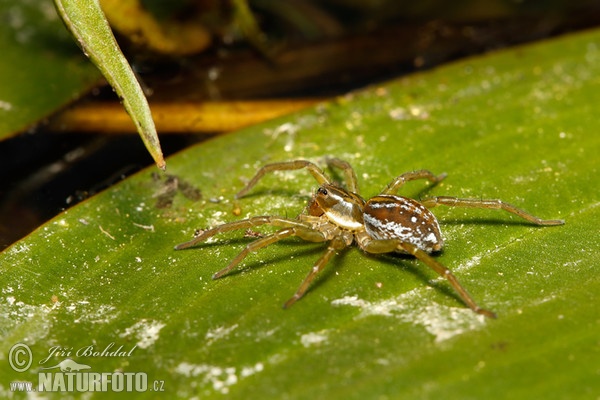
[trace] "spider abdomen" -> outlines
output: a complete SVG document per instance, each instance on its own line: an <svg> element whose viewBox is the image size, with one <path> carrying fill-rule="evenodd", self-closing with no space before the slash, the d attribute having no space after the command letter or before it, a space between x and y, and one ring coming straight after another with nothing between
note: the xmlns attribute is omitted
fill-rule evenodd
<svg viewBox="0 0 600 400"><path fill-rule="evenodd" d="M396 239L413 244L420 249L429 253L440 250L444 246L438 221L430 210L415 200L401 196L389 195L379 195L368 200L365 205L363 211L364 225L367 232L373 239Z"/></svg>

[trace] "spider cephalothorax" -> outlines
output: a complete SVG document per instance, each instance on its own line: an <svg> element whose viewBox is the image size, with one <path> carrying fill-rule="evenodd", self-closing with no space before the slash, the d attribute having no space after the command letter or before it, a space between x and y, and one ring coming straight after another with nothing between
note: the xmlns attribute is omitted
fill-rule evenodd
<svg viewBox="0 0 600 400"><path fill-rule="evenodd" d="M329 166L341 169L345 175L345 188L334 184L317 165L304 159L265 165L235 197L239 198L246 194L265 174L273 171L307 169L320 185L307 206L307 211L294 219L272 216L260 216L224 224L205 231L191 241L177 245L176 249L188 248L217 234L238 229L247 229L266 224L283 228L274 233L251 242L228 266L215 274L213 278L219 278L229 272L250 253L291 236L297 236L310 242L328 242L328 248L315 264L292 298L285 303L284 307L289 307L305 294L313 280L337 251L356 243L365 252L375 254L397 252L411 254L448 280L464 302L475 312L490 317L496 317L493 312L479 307L449 270L428 254L442 249L443 242L438 221L429 209L438 206L502 209L537 225L549 226L564 224L563 220L543 220L500 200L466 199L445 196L433 197L420 201L396 195L399 188L407 181L425 179L435 184L445 178L445 173L437 176L426 169L402 174L395 178L380 194L365 201L358 193L357 179L354 171L348 163L335 157L327 160Z"/></svg>

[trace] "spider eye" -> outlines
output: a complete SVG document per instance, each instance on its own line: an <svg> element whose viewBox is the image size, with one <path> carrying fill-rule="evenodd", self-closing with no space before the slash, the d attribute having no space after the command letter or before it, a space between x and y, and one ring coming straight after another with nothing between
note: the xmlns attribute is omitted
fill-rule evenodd
<svg viewBox="0 0 600 400"><path fill-rule="evenodd" d="M327 196L328 195L328 191L324 188L320 187L322 188L319 188L317 192L319 193L317 194L320 194L324 196Z"/></svg>

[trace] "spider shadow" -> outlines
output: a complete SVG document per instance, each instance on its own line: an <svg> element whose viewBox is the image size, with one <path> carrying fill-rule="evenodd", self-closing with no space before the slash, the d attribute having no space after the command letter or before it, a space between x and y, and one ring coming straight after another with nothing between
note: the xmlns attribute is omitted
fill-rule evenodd
<svg viewBox="0 0 600 400"><path fill-rule="evenodd" d="M401 196L409 197L419 202L431 196L425 195L433 189L437 187L440 183L433 183L426 181L426 182L422 188L417 190L413 195L411 195L407 193L403 194L403 189L407 189L403 186L397 193Z"/></svg>
<svg viewBox="0 0 600 400"><path fill-rule="evenodd" d="M236 277L241 274L259 269L271 264L276 269L278 264L293 257L298 259L292 267L305 268L305 274L309 273L310 269L324 252L327 246L327 242L319 243L307 242L297 238L270 245L277 248L277 254L266 254L265 248L249 254L232 270L218 280ZM440 276L423 263L411 255L399 253L371 254L358 250L366 257L408 272L415 276L425 285L433 288L446 296L453 298L462 305L463 301L445 279L435 281ZM311 284L307 294L315 290L328 280L343 265L350 246L340 251L335 255ZM246 245L257 239L244 237L237 237L215 242L203 243L185 250L217 248L224 246L236 247L235 255L239 254ZM290 284L293 291L301 284L302 280ZM230 260L226 260L220 269L210 272L214 274L227 266ZM433 253L434 258L442 252Z"/></svg>
<svg viewBox="0 0 600 400"><path fill-rule="evenodd" d="M287 260L289 261L291 256L298 259L292 267L303 268L304 272L301 279L296 282L290 281L290 291L289 296L291 297L295 292L327 247L327 242L315 243L304 241L298 238L296 242L294 240L273 244L278 248L277 255L271 255L267 257L261 257L260 260L249 260L248 257L252 257L252 253L247 256L244 260L231 271L224 275L219 280L235 277L244 273L256 270L269 264L276 268L278 263ZM349 246L336 254L325 267L311 283L306 295L315 290L331 278L343 263L345 256L350 248ZM213 247L227 245L240 245L239 254L247 244L252 241L247 238L235 238L222 242L217 242L209 243L198 246L198 248L205 247ZM281 249L289 247L282 253ZM304 248L299 249L300 246L304 246ZM223 268L228 264L225 262ZM261 253L260 249L257 253ZM215 273L218 271L211 271Z"/></svg>
<svg viewBox="0 0 600 400"><path fill-rule="evenodd" d="M236 276L243 273L259 269L267 265L275 265L283 261L289 260L293 258L303 259L312 256L316 257L306 267L306 273L308 273L321 254L325 251L327 243L316 243L304 241L300 239L289 239L291 240L279 242L250 253L232 270L219 279ZM203 243L186 250L219 247L227 246L236 247L237 251L234 257L244 250L245 246L254 241L256 238L246 238L245 237L228 239L221 241L216 241L209 243ZM272 249L277 248L277 254L266 254L269 252L268 248ZM221 268L225 268L231 260L226 260ZM211 271L215 273L219 271ZM320 275L324 275L325 271L324 272ZM302 246L300 250L298 248Z"/></svg>
<svg viewBox="0 0 600 400"><path fill-rule="evenodd" d="M283 198L285 197L294 198L299 198L304 199L307 203L310 199L310 195L300 193L289 189L279 188L264 188L250 191L238 199L249 199L262 197L269 196L275 196ZM319 185L315 184L313 188L315 188ZM311 186L311 188L311 194L313 191Z"/></svg>
<svg viewBox="0 0 600 400"><path fill-rule="evenodd" d="M466 225L498 226L513 226L536 227L544 227L524 220L513 220L499 219L487 218L481 219L474 217L473 218L461 219L454 218L448 219L438 218L441 225L457 226Z"/></svg>
<svg viewBox="0 0 600 400"><path fill-rule="evenodd" d="M279 262L290 260L291 256L298 259L296 263L300 268L306 267L306 275L326 249L327 243L315 243L291 239L291 240L270 245L278 248L277 253L265 256L265 249L250 253L232 270L218 280L236 277L241 274L260 269L268 265L272 265L276 267ZM371 254L361 251L362 255L408 272L413 274L426 285L432 287L462 303L462 299L457 295L447 281L436 282L432 281L439 276L431 269L411 255L399 253ZM310 285L309 292L313 291L329 279L342 266L351 246L338 252ZM217 248L224 246L233 246L237 247L235 254L239 254L253 239L239 237L208 243L201 243L194 247L185 250ZM226 260L221 268L210 272L215 273L226 267L230 260ZM310 260L305 264L299 260ZM438 251L433 257L442 253ZM297 286L303 281L298 281Z"/></svg>
<svg viewBox="0 0 600 400"><path fill-rule="evenodd" d="M458 294L453 289L446 279L442 279L437 282L433 280L442 277L425 264L413 256L408 254L396 253L387 253L385 254L364 254L368 257L379 261L393 267L410 273L417 277L424 285L431 287L440 292L446 296L456 299L459 303L464 304L464 302ZM442 253L441 251L431 254L434 258Z"/></svg>

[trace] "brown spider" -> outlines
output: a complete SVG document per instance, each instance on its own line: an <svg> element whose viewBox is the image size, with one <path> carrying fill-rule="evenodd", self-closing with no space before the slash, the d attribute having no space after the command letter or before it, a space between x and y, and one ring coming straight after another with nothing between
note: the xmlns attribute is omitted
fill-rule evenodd
<svg viewBox="0 0 600 400"><path fill-rule="evenodd" d="M329 242L326 251L317 261L294 295L283 305L288 308L305 294L311 283L336 252L349 246L355 241L364 252L376 254L394 252L406 253L416 257L447 280L466 304L476 313L495 318L496 314L478 306L450 270L429 255L442 249L443 241L437 219L429 209L438 206L501 209L518 216L536 225L550 226L564 224L564 220L543 220L498 199L463 199L445 196L431 197L420 201L396 195L397 190L408 181L426 179L435 184L446 178L446 173L436 176L427 170L408 172L397 177L378 195L366 201L359 195L356 174L348 162L335 158L327 159L328 166L339 168L345 175L346 188L342 188L331 181L319 167L310 161L300 160L274 163L263 166L235 198L243 197L265 174L275 171L307 169L320 185L308 204L306 212L294 219L272 216L259 216L220 225L205 231L190 241L177 245L174 249L185 249L204 241L217 234L240 229L249 229L265 224L284 228L272 234L251 242L223 269L213 275L213 279L218 279L228 273L250 253L291 236L297 236L310 242Z"/></svg>

